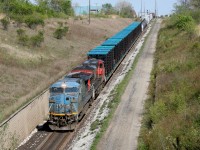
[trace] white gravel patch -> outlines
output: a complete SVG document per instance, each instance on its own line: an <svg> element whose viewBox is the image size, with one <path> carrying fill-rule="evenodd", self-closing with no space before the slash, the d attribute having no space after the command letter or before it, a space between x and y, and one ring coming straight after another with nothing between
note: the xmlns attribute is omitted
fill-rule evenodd
<svg viewBox="0 0 200 150"><path fill-rule="evenodd" d="M38 132L39 131L35 128L31 133L25 140L24 138L24 141L20 143L21 144L17 147L19 147L23 145L28 141L29 141L34 134Z"/></svg>
<svg viewBox="0 0 200 150"><path fill-rule="evenodd" d="M23 145L27 143L33 136L34 135L39 131L37 130L39 129L35 128L28 137L27 137L22 141L18 147L18 148ZM38 125L41 126L45 124L46 122L47 121L42 121L44 122ZM39 142L40 141L36 141L34 142ZM35 143L32 144L34 145ZM41 136L43 136L42 134Z"/></svg>
<svg viewBox="0 0 200 150"><path fill-rule="evenodd" d="M136 46L134 51L130 56L130 57L126 59L122 62L124 65L123 71L120 74L112 83L111 82L108 88L107 85L98 97L97 100L99 100L99 102L97 105L90 114L88 118L85 122L84 127L81 128L77 134L77 135L73 141L69 149L74 150L89 150L94 140L96 135L100 129L97 129L93 131L90 130L91 126L92 123L97 119L101 121L102 120L108 115L109 111L110 110L106 107L111 98L112 100L111 92L116 86L118 84L122 81L128 71L130 70L133 63L143 44L145 38L148 34L151 28L151 25L149 25L149 26L146 33L143 36L139 42ZM105 101L106 104L107 103L101 112L100 111L101 108Z"/></svg>

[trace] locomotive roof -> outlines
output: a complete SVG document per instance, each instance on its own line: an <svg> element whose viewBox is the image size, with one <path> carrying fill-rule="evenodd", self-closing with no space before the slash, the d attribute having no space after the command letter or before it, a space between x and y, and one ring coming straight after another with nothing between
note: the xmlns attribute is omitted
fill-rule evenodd
<svg viewBox="0 0 200 150"><path fill-rule="evenodd" d="M85 80L85 81L90 79L93 75L93 74L82 72L73 72L75 73L71 73L64 77L67 78L79 78Z"/></svg>
<svg viewBox="0 0 200 150"><path fill-rule="evenodd" d="M89 59L84 62L83 61L83 65L88 65L93 64L91 65L96 64L94 65L98 64L98 62L99 60L92 58L93 59Z"/></svg>
<svg viewBox="0 0 200 150"><path fill-rule="evenodd" d="M89 66L91 65L82 65L78 66L71 71L80 70L95 70L96 68L97 67L93 65Z"/></svg>
<svg viewBox="0 0 200 150"><path fill-rule="evenodd" d="M50 88L55 87L62 87L62 84L65 83L67 87L79 87L80 84L79 83L80 81L76 79L71 80L69 79L64 79L60 80L51 85Z"/></svg>
<svg viewBox="0 0 200 150"><path fill-rule="evenodd" d="M86 60L84 63L83 61L83 66L87 67L88 66L93 67L91 68L96 69L98 65L98 62L101 60L93 59L90 59Z"/></svg>

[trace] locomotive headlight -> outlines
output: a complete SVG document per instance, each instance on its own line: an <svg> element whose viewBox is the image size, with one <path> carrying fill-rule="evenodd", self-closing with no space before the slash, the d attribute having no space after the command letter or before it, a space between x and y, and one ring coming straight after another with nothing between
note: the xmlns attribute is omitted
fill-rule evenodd
<svg viewBox="0 0 200 150"><path fill-rule="evenodd" d="M67 87L66 83L62 83L61 87L65 89Z"/></svg>

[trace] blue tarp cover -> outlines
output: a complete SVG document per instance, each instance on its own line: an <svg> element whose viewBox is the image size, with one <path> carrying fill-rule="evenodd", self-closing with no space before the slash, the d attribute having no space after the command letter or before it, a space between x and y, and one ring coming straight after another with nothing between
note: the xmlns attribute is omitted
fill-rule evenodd
<svg viewBox="0 0 200 150"><path fill-rule="evenodd" d="M113 50L114 46L97 46L97 47L88 52L87 55L106 55L111 51Z"/></svg>
<svg viewBox="0 0 200 150"><path fill-rule="evenodd" d="M116 45L120 43L123 39L129 35L133 30L139 26L141 22L134 22L128 26L110 38L105 41L99 46L98 46L91 50L87 53L88 57L90 55L107 55L109 52L113 50Z"/></svg>

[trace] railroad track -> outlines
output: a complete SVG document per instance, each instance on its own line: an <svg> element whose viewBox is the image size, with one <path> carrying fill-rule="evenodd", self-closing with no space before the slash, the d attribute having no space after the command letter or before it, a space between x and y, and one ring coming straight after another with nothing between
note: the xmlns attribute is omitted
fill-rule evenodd
<svg viewBox="0 0 200 150"><path fill-rule="evenodd" d="M93 104L88 110L86 114L81 121L77 124L76 129L76 130L72 132L70 131L56 131L49 133L49 135L38 145L36 149L39 150L62 150L67 148L65 147L68 147L70 143L73 139L76 134L79 130L79 129L83 127L85 121L90 113L94 108L99 101L94 100Z"/></svg>
<svg viewBox="0 0 200 150"><path fill-rule="evenodd" d="M46 150L51 150L49 149L55 150L59 150L65 141L65 139L67 139L69 135L70 137L70 133L64 132L53 132L51 133L50 133L46 140L43 141L37 148L37 149Z"/></svg>
<svg viewBox="0 0 200 150"><path fill-rule="evenodd" d="M54 132L47 131L37 132L35 136L38 136L35 138L31 139L25 144L18 148L16 149L21 150L31 149L44 150L61 150L69 148L70 144L76 135L79 130L83 127L86 120L87 120L90 113L95 107L99 102L100 98L96 98L93 103L91 107L88 109L86 114L81 121L77 124L76 129L74 132L69 132L71 131L65 132L58 132L54 131ZM133 53L135 49L135 47L142 37L142 35L146 32L143 32L141 36L138 39L135 44L133 44L129 51L122 61L121 60L120 65L118 66L108 82L107 83L106 85L108 88L112 80L115 80L116 78L121 72L123 68L124 64L122 63L121 62L123 62L129 54ZM30 141L33 140L32 142ZM40 134L41 132L41 136ZM44 134L45 132L45 136ZM43 137L42 135L43 133Z"/></svg>
<svg viewBox="0 0 200 150"><path fill-rule="evenodd" d="M25 144L16 149L19 150L28 150L26 149L32 150L36 150L34 149L41 150L62 150L67 148L65 147L68 147L70 143L79 130L79 129L83 127L84 123L91 111L92 111L99 101L95 100L92 105L88 110L86 114L78 124L77 123L76 130L72 132L70 131L38 131L35 136L31 139ZM44 134L45 133L47 134Z"/></svg>

